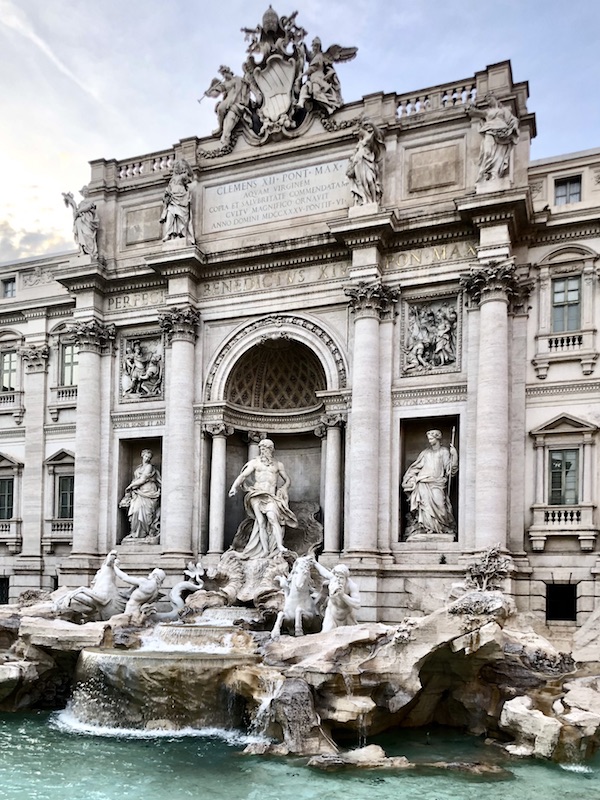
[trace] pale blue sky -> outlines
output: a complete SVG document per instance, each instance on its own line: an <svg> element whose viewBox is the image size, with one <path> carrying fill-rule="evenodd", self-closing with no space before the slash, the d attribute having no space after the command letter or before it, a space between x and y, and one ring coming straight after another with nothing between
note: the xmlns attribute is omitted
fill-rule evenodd
<svg viewBox="0 0 600 800"><path fill-rule="evenodd" d="M62 202L61 191L77 191L89 178L88 160L101 157L126 158L165 148L188 135L207 136L215 126L214 99L196 103L223 62L239 73L246 48L240 28L258 25L269 2L265 0L0 0L0 150L3 164L0 174L0 261L72 248L71 215ZM299 10L298 21L308 32L308 39L319 35L325 48L334 43L359 46L357 59L337 68L346 102L373 92L406 92L465 78L495 62L511 59L515 81L530 81L529 109L537 114L538 138L533 142L532 157L536 159L600 146L600 105L598 101L600 4L593 0L371 0L276 0L274 6L280 15Z"/></svg>

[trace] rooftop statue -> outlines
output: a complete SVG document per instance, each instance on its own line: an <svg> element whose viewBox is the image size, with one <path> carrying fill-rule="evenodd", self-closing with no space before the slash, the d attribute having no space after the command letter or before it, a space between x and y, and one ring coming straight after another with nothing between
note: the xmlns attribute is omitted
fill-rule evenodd
<svg viewBox="0 0 600 800"><path fill-rule="evenodd" d="M477 182L503 177L508 174L510 165L510 155L519 138L519 122L509 109L503 106L493 94L487 94L486 98L488 102L488 108L484 110L472 106L467 109L469 116L481 118L479 130L482 137L479 160L479 170Z"/></svg>
<svg viewBox="0 0 600 800"><path fill-rule="evenodd" d="M191 193L189 187L193 179L192 169L186 159L177 159L173 166L173 172L167 188L164 193L163 204L160 221L164 225L163 232L163 242L171 239L182 238L192 245L195 241L191 208Z"/></svg>
<svg viewBox="0 0 600 800"><path fill-rule="evenodd" d="M317 36L312 43L312 50L308 50L303 43L307 64L306 79L301 89L298 106L303 109L309 101L322 107L329 115L343 105L339 80L334 67L334 63L352 60L357 52L357 47L342 47L336 44L332 45L323 53L321 41Z"/></svg>
<svg viewBox="0 0 600 800"><path fill-rule="evenodd" d="M382 194L381 173L381 163L385 149L383 134L376 124L367 118L363 118L360 123L358 131L358 142L354 152L350 158L346 172L354 199L355 205L364 205L379 202Z"/></svg>
<svg viewBox="0 0 600 800"><path fill-rule="evenodd" d="M233 132L237 124L245 115L251 120L249 103L250 99L250 84L246 78L234 75L233 71L227 66L222 65L219 69L220 77L215 77L206 91L205 96L214 98L222 95L222 99L216 104L215 110L217 114L219 126L213 134L220 135L221 144L230 145Z"/></svg>
<svg viewBox="0 0 600 800"><path fill-rule="evenodd" d="M213 80L204 96L223 98L215 106L219 124L217 131L223 148L231 148L239 131L243 129L250 135L250 141L257 144L265 143L272 135L293 136L307 116L313 112L328 116L342 105L341 91L334 64L354 58L358 48L333 45L323 52L320 40L315 38L309 51L304 42L307 32L296 23L297 12L280 17L270 5L260 24L253 28L241 28L248 44L242 77L235 74L229 67L220 67L221 77Z"/></svg>
<svg viewBox="0 0 600 800"><path fill-rule="evenodd" d="M63 198L66 206L71 207L73 214L73 231L74 239L79 248L80 253L88 255L94 258L98 257L97 235L99 224L95 201L89 199L89 188L85 186L79 191L84 199L77 205L71 192L63 193Z"/></svg>

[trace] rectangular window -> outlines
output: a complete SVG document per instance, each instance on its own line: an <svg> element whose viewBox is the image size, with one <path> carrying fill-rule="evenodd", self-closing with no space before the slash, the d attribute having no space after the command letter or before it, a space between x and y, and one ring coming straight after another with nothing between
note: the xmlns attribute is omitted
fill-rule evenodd
<svg viewBox="0 0 600 800"><path fill-rule="evenodd" d="M70 475L62 475L58 477L57 494L57 504L56 515L58 519L73 519L73 513L74 481L74 476Z"/></svg>
<svg viewBox="0 0 600 800"><path fill-rule="evenodd" d="M14 485L14 479L12 478L0 478L0 520L9 520L13 518Z"/></svg>
<svg viewBox="0 0 600 800"><path fill-rule="evenodd" d="M10 278L2 280L2 298L14 298L16 295L16 279L14 278Z"/></svg>
<svg viewBox="0 0 600 800"><path fill-rule="evenodd" d="M581 201L581 175L555 181L555 205L564 205L572 203L576 203Z"/></svg>
<svg viewBox="0 0 600 800"><path fill-rule="evenodd" d="M17 358L16 352L12 351L13 352L5 352L1 354L0 359L1 389L3 391L14 391L16 387L16 380Z"/></svg>
<svg viewBox="0 0 600 800"><path fill-rule="evenodd" d="M9 604L10 577L0 577L0 604Z"/></svg>
<svg viewBox="0 0 600 800"><path fill-rule="evenodd" d="M577 617L577 597L576 592L577 588L577 584L546 584L546 619L549 621L576 621Z"/></svg>
<svg viewBox="0 0 600 800"><path fill-rule="evenodd" d="M553 332L565 332L579 330L581 325L580 319L581 297L581 277L574 277L555 279L552 283L552 312L553 316L552 321Z"/></svg>
<svg viewBox="0 0 600 800"><path fill-rule="evenodd" d="M550 462L550 476L549 499L550 505L576 505L578 501L578 495L579 471L578 467L579 451L575 449L568 450L551 450L549 454Z"/></svg>
<svg viewBox="0 0 600 800"><path fill-rule="evenodd" d="M72 344L66 344L62 346L61 381L61 386L76 386L78 377L78 349L76 345Z"/></svg>

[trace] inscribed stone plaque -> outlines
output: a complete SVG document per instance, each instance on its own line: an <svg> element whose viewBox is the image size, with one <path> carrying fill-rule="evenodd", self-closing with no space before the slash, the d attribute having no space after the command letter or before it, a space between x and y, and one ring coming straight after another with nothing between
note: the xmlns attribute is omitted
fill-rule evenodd
<svg viewBox="0 0 600 800"><path fill-rule="evenodd" d="M156 240L161 238L161 225L159 221L161 213L161 205L154 205L149 207L141 209L129 210L126 215L126 245L136 244L148 241Z"/></svg>
<svg viewBox="0 0 600 800"><path fill-rule="evenodd" d="M349 183L346 174L347 159L342 159L308 166L300 167L247 179L209 186L204 189L203 210L203 233L251 226L347 208L350 203Z"/></svg>
<svg viewBox="0 0 600 800"><path fill-rule="evenodd" d="M409 192L421 191L443 186L456 184L458 180L459 153L457 144L453 144L439 148L411 153L409 161L409 169L408 186Z"/></svg>

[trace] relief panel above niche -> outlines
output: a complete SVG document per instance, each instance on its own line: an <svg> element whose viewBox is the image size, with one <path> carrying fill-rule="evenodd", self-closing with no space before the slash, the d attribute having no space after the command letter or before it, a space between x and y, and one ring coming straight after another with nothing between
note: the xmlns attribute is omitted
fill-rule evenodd
<svg viewBox="0 0 600 800"><path fill-rule="evenodd" d="M406 189L406 196L417 193L430 192L448 187L459 188L464 187L465 180L464 171L464 141L461 140L436 146L426 146L407 150Z"/></svg>

